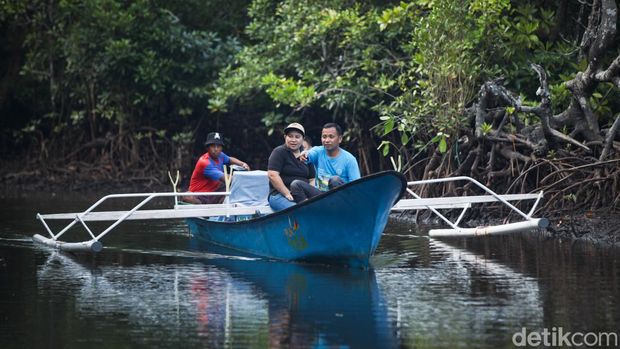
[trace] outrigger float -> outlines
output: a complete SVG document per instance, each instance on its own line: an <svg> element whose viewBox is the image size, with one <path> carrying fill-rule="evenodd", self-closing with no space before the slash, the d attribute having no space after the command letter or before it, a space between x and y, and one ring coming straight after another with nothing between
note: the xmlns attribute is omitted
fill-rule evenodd
<svg viewBox="0 0 620 349"><path fill-rule="evenodd" d="M252 255L288 261L308 261L331 263L342 263L352 266L367 266L370 257L376 249L391 212L414 210L430 210L449 225L450 229L434 229L429 232L429 236L470 236L507 233L547 227L548 221L544 218L532 218L543 193L498 195L472 178L463 177L407 182L403 175L395 171L387 171L367 176L332 190L299 204L274 213L266 201L269 186L265 171L235 172L229 191L221 193L176 192L176 181L173 192L114 194L103 197L83 212L71 213L36 214L50 236L33 235L33 241L66 251L86 251L99 252L104 248L100 241L117 226L127 220L186 219L191 235L203 243ZM475 228L465 228L458 226L472 204L498 202L503 204L522 218L519 222ZM412 189L418 186L449 182L450 181L469 181L482 189L487 195L475 196L422 198ZM124 211L95 211L104 203L112 199L144 198L131 209ZM225 195L227 199L224 204L206 205L183 204L178 198L199 195ZM81 225L89 236L88 240L76 242L65 242L60 239L75 225ZM142 209L149 203L160 198L172 198L175 206L165 209ZM527 215L509 202L519 200L536 200ZM94 233L86 222L106 221L114 222L98 234ZM49 220L71 220L59 232L54 233L47 224ZM461 214L453 222L438 210L461 209ZM407 191L413 198L400 200Z"/></svg>
<svg viewBox="0 0 620 349"><path fill-rule="evenodd" d="M540 201L543 197L543 192L528 194L498 194L473 178L465 176L449 177L449 178L412 181L407 183L407 192L414 198L400 200L391 211L430 210L451 227L447 229L429 229L429 237L459 237L498 234L506 234L537 229L546 229L550 222L545 218L534 218L533 215ZM495 203L502 203L511 211L524 219L516 222L468 228L459 226L467 211L473 204ZM469 182L483 190L486 195L472 196L459 196L432 198L422 198L411 189L424 185L430 185L457 181L464 181ZM513 205L509 201L526 201L529 200L536 200L527 214ZM452 221L439 211L443 209L463 209L456 220Z"/></svg>

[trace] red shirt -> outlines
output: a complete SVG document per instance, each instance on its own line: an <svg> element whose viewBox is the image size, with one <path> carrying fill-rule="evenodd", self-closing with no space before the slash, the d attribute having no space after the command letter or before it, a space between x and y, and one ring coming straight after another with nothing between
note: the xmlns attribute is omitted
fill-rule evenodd
<svg viewBox="0 0 620 349"><path fill-rule="evenodd" d="M222 152L217 159L211 159L208 152L203 154L197 162L190 181L189 192L216 192L220 184L220 180L223 176L223 164L230 164L230 158Z"/></svg>

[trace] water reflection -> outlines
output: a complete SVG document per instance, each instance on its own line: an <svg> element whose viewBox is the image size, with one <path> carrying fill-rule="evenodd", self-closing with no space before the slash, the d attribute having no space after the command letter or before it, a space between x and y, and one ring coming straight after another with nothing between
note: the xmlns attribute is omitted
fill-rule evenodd
<svg viewBox="0 0 620 349"><path fill-rule="evenodd" d="M210 263L230 272L234 281L233 285L240 283L250 282L255 294L266 301L269 348L290 347L344 347L357 348L380 347L393 347L391 330L387 317L387 310L384 299L377 286L374 272L370 270L347 269L274 262L260 260L249 262L232 259L218 259Z"/></svg>
<svg viewBox="0 0 620 349"><path fill-rule="evenodd" d="M402 261L383 266L375 271L313 265L305 265L219 255L215 251L200 260L193 254L179 256L166 264L151 263L123 252L104 261L89 257L77 259L60 252L51 252L47 261L38 268L37 276L40 295L57 303L70 303L83 323L98 321L97 339L133 343L171 347L181 344L185 347L200 346L226 348L269 347L321 348L468 347L504 346L511 341L511 335L522 327L539 328L543 326L541 292L537 280L482 256L437 240L418 237L410 242L408 258L419 263L414 269ZM94 330L84 328L76 340L88 342ZM56 299L71 294L75 299ZM102 318L110 321L101 324Z"/></svg>
<svg viewBox="0 0 620 349"><path fill-rule="evenodd" d="M377 271L380 287L385 290L385 296L389 303L390 317L396 319L399 340L405 347L489 347L504 346L511 341L511 335L522 327L539 328L543 322L541 294L537 280L522 274L505 265L488 259L483 256L440 241L412 235L407 243L410 251L409 261L401 261L394 267L381 268ZM416 268L410 268L412 263L416 264Z"/></svg>
<svg viewBox="0 0 620 349"><path fill-rule="evenodd" d="M54 298L54 294L67 294L67 288L72 289L74 306L82 321L105 318L115 322L125 323L131 341L149 345L168 346L181 343L185 346L228 347L267 347L271 348L290 347L302 348L343 347L347 348L396 347L390 325L386 303L378 287L374 272L369 271L221 257L184 265L88 266L89 261L79 261L62 253L52 252L47 261L38 269L39 291L45 297ZM99 328L99 337L107 332Z"/></svg>

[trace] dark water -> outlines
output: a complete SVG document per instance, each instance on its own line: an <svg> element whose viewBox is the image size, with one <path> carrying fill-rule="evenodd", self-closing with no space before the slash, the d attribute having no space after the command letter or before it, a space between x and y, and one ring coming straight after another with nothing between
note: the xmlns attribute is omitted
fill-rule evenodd
<svg viewBox="0 0 620 349"><path fill-rule="evenodd" d="M620 333L620 263L618 251L591 245L564 243L539 237L536 233L512 236L434 241L408 224L390 221L370 270L351 270L339 267L313 266L201 253L193 250L183 222L156 221L145 223L125 223L104 239L105 252L95 256L60 253L31 243L31 235L44 232L35 216L36 212L57 212L85 209L93 198L48 196L0 199L0 348L375 348L511 348L516 333L549 332Z"/></svg>

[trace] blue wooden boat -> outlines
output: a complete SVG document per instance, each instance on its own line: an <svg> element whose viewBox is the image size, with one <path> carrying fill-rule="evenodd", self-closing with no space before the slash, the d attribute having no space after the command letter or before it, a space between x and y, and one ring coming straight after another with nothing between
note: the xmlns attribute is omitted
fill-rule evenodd
<svg viewBox="0 0 620 349"><path fill-rule="evenodd" d="M188 218L187 221L192 235L204 243L237 251L252 255L288 261L303 261L336 264L344 264L355 267L367 267L371 256L377 247L386 224L391 208L405 192L407 185L405 176L392 170L367 176L344 185L299 204L278 212L243 221L214 221L204 218Z"/></svg>
<svg viewBox="0 0 620 349"><path fill-rule="evenodd" d="M472 178L464 176L408 182L399 172L387 171L371 175L352 182L282 211L274 213L266 202L269 188L266 171L248 171L235 174L229 192L191 192L181 193L176 191L177 176L173 192L111 194L102 198L82 212L66 213L36 214L50 237L34 234L33 241L66 251L77 251L99 252L104 248L100 240L125 220L186 219L192 235L210 245L252 255L288 261L304 261L345 264L366 267L370 257L377 247L391 210L395 211L429 209L449 225L452 229L436 229L429 231L429 236L474 236L490 234L500 234L544 228L548 225L548 219L531 217L542 196L542 192L535 194L511 194L499 195ZM523 221L487 227L461 228L458 224L472 203L500 202L522 217ZM485 191L487 195L423 198L407 187L457 181L468 181ZM179 196L226 195L227 203L212 205L192 205L179 203ZM131 199L142 198L132 209L120 211L94 211L110 199ZM70 228L82 225L90 239L76 242L60 240ZM154 199L174 198L174 207L166 209L142 209ZM508 201L536 200L529 213L522 212ZM87 223L94 221L112 221L113 223L99 233L94 233ZM68 224L55 234L48 224L48 220L70 220ZM454 223L437 209L456 209L463 210ZM415 198L400 200L405 191Z"/></svg>

